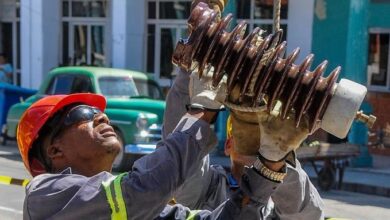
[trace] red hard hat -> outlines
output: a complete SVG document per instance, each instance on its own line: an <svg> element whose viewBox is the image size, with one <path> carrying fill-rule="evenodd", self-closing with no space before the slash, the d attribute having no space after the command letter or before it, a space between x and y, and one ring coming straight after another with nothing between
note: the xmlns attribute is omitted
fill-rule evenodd
<svg viewBox="0 0 390 220"><path fill-rule="evenodd" d="M38 138L39 132L48 120L59 110L68 105L75 103L81 103L99 108L103 112L106 106L106 101L104 97L100 95L88 93L77 93L79 94L63 95L56 95L44 97L31 105L23 114L18 125L17 132L17 142L20 153L25 166L32 176L35 176L46 172L43 165L37 160L33 158L29 158L29 154L34 142Z"/></svg>

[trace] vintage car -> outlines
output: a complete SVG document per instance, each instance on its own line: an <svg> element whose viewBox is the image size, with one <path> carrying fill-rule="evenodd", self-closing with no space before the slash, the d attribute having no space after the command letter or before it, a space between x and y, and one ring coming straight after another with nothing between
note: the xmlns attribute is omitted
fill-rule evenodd
<svg viewBox="0 0 390 220"><path fill-rule="evenodd" d="M77 93L86 92L102 94L107 98L107 107L105 112L108 116L117 134L119 139L123 144L123 149L115 160L113 168L118 171L129 169L135 160L144 155L154 151L156 142L161 139L161 128L165 106L164 97L159 85L148 75L140 72L127 70L95 67L60 67L54 69L48 74L37 93L20 103L13 105L9 110L6 121L6 125L3 129L3 136L9 138L15 138L19 119L25 110L34 102L47 95Z"/></svg>

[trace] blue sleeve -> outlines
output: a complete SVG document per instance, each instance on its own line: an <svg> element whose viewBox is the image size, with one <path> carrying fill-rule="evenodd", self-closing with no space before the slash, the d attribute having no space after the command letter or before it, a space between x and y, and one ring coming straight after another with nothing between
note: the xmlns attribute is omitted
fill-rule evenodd
<svg viewBox="0 0 390 220"><path fill-rule="evenodd" d="M190 73L186 72L181 69L177 69L177 75L174 82L173 86L169 90L166 100L166 109L164 113L164 118L163 129L162 134L164 139L174 130L181 117L186 113L186 105L190 103L189 94L189 79Z"/></svg>
<svg viewBox="0 0 390 220"><path fill-rule="evenodd" d="M310 179L302 168L297 159L295 168L289 165L287 169L287 175L282 183L271 197L274 202L275 208L275 212L276 216L280 219L304 219L302 220L311 219L324 219L323 206L323 202L319 194L316 189L310 181Z"/></svg>
<svg viewBox="0 0 390 220"><path fill-rule="evenodd" d="M163 141L158 143L158 147L154 153L147 155L136 161L131 172L122 180L122 188L128 211L134 219L151 219L157 216L173 196L174 191L189 177L191 176L202 163L202 159L214 145L212 139L216 140L215 135L211 132L210 125L202 120L200 120L188 115L183 117L174 131Z"/></svg>
<svg viewBox="0 0 390 220"><path fill-rule="evenodd" d="M156 219L171 219L176 220L197 219L201 220L204 219L213 220L217 219L226 220L232 219L233 220L260 220L265 219L264 211L271 195L280 184L275 182L270 181L262 177L252 168L245 168L242 183L241 189L236 191L231 197L231 198L219 205L218 207L211 211L205 210L191 210L188 208L181 205L167 206L165 208Z"/></svg>

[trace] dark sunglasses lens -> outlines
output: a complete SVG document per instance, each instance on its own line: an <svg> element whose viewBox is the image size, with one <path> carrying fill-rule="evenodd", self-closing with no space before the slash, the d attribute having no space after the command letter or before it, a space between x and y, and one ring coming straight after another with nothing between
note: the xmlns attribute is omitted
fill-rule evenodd
<svg viewBox="0 0 390 220"><path fill-rule="evenodd" d="M90 107L91 106L78 106L73 109L69 111L65 119L64 124L66 126L76 123L82 122L85 121L92 121L94 117L94 115L99 113L101 112L99 109Z"/></svg>

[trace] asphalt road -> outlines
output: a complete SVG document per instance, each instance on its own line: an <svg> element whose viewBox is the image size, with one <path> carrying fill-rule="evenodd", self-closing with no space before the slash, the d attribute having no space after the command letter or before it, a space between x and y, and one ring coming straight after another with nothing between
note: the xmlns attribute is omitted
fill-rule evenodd
<svg viewBox="0 0 390 220"><path fill-rule="evenodd" d="M324 200L325 206L325 215L328 217L334 217L359 220L390 219L390 198L340 191L331 191L329 192L320 192ZM0 220L17 219L22 219L23 202L25 193L23 186L5 185L0 184ZM2 175L11 176L17 178L29 178L29 174L25 170L17 151L16 146L0 146L0 176Z"/></svg>
<svg viewBox="0 0 390 220"><path fill-rule="evenodd" d="M0 184L0 219L4 220L9 219L22 219L23 202L25 195L24 188L20 186L14 185L4 185ZM16 146L6 147L0 146L0 176L10 176L22 179L26 178L30 178L30 175L26 171L19 155L16 150Z"/></svg>

